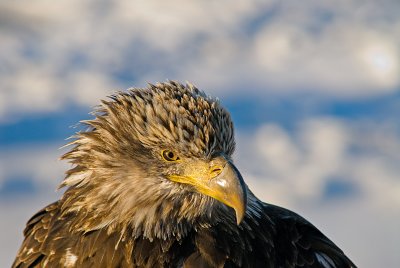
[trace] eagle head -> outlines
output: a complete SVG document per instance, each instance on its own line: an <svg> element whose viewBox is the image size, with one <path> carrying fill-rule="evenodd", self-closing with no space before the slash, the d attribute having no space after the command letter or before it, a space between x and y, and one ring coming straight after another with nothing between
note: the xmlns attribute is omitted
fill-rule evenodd
<svg viewBox="0 0 400 268"><path fill-rule="evenodd" d="M63 214L79 213L74 227L82 229L86 232L106 227L110 229L132 230L134 235L143 235L150 238L182 237L189 229L224 221L233 221L239 224L246 213L247 188L239 172L232 162L232 156L235 146L233 125L229 113L214 99L190 84L184 85L172 81L149 86L144 89L133 88L126 91L117 93L101 103L93 113L94 119L81 122L88 128L76 134L73 141L69 143L72 149L61 157L73 164L61 185L68 187L63 197Z"/></svg>

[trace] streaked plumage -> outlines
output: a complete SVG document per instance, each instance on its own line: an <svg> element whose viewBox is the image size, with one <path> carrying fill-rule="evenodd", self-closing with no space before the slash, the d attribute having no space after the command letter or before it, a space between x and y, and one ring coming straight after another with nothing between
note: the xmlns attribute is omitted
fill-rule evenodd
<svg viewBox="0 0 400 268"><path fill-rule="evenodd" d="M28 222L24 233L25 239L12 267L355 267L339 248L306 220L289 210L265 203L256 198L246 185L231 159L235 146L233 127L229 114L217 101L191 85L168 82L118 93L102 103L94 113L95 119L82 122L88 126L86 130L78 133L69 145L73 148L62 157L73 164L61 186L68 187L62 198L35 214Z"/></svg>

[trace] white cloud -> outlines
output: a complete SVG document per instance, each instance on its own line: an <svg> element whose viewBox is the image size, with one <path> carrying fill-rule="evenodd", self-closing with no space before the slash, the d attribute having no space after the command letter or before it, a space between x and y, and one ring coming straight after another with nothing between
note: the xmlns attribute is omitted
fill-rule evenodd
<svg viewBox="0 0 400 268"><path fill-rule="evenodd" d="M96 103L98 97L112 90L124 87L112 74L129 73L136 79L131 83L137 85L168 79L189 80L215 94L241 93L244 87L247 93L260 94L274 90L286 92L307 90L331 95L356 97L389 92L399 87L400 81L399 74L400 20L394 11L399 6L396 1L386 0L382 3L366 0L362 6L356 1L323 2L319 1L247 1L233 5L225 1L186 1L176 0L167 4L156 1L118 1L100 4L95 1L62 1L52 2L41 0L32 5L25 1L2 3L0 7L2 26L0 30L0 60L5 63L0 68L2 99L0 117L3 121L12 114L36 111L50 111L61 108L71 101L83 105Z"/></svg>
<svg viewBox="0 0 400 268"><path fill-rule="evenodd" d="M67 164L59 161L58 160L64 150L57 149L62 145L50 144L43 143L45 144L39 144L19 146L2 146L0 153L0 161L1 165L0 174L0 190L8 178L23 178L28 180L32 180L34 185L40 190L41 189L49 190L53 192L56 190L58 184L62 181L64 172L68 166Z"/></svg>
<svg viewBox="0 0 400 268"><path fill-rule="evenodd" d="M260 173L266 179L265 183L271 183L276 186L285 191L291 191L286 194L280 193L280 195L298 199L319 200L324 190L326 179L340 176L339 172L346 153L348 134L342 122L332 119L316 119L303 122L299 128L299 134L293 137L279 126L272 124L268 124L261 127L257 132L254 137L245 137L250 141L255 141L247 145L255 154L256 165L261 167ZM276 193L281 191L272 191Z"/></svg>
<svg viewBox="0 0 400 268"><path fill-rule="evenodd" d="M280 24L272 25L266 25L265 29L260 32L256 41L256 47L254 59L260 66L260 75L268 76L269 83L278 88L291 91L306 88L313 90L322 90L329 94L336 95L362 95L377 94L395 89L400 84L400 76L398 75L399 55L398 49L393 47L397 44L396 37L376 32L363 25L353 25L349 28L349 21L343 20L328 26L318 35L312 32L304 31L304 25L289 26Z"/></svg>
<svg viewBox="0 0 400 268"><path fill-rule="evenodd" d="M376 38L375 37L376 41L371 41L365 46L361 49L360 57L365 63L365 68L367 68L369 72L378 82L384 86L392 87L398 84L400 77L399 73L400 73L399 61L400 55L398 50L393 47L393 43L386 42L380 38Z"/></svg>
<svg viewBox="0 0 400 268"><path fill-rule="evenodd" d="M255 134L240 137L238 151L242 152L237 155L239 164L250 165L247 174L254 180L259 180L268 185L272 195L279 194L274 202L284 202L284 204L295 204L299 201L318 202L322 200L327 181L332 180L341 180L355 186L359 192L354 197L368 196L370 203L385 209L392 206L400 206L400 181L398 176L400 172L398 151L400 147L400 140L399 131L388 124L344 121L332 118L316 118L300 122L296 131L292 135L278 125L272 124L267 124L259 128ZM276 192L271 187L279 187ZM286 196L290 196L292 200L286 200ZM248 158L252 156L252 161Z"/></svg>

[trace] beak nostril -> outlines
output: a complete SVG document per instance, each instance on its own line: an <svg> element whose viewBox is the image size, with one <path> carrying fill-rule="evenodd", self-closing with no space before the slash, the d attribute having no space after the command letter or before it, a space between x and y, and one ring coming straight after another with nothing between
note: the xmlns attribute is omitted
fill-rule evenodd
<svg viewBox="0 0 400 268"><path fill-rule="evenodd" d="M210 170L210 175L211 173L212 177L216 177L217 176L222 172L222 168L218 166L214 167L216 166L212 167Z"/></svg>

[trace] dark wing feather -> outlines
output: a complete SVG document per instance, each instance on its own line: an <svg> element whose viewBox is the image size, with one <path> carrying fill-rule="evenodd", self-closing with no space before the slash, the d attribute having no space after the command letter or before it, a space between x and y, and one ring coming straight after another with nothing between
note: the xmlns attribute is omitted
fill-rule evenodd
<svg viewBox="0 0 400 268"><path fill-rule="evenodd" d="M77 231L70 228L74 218L77 215L65 215L61 216L59 202L56 202L43 209L34 215L28 222L24 232L25 239L12 266L16 268L31 267L68 267L67 262L72 267L134 267L131 262L132 250L132 241L120 241L121 237L115 233L108 234L105 229L85 233L82 231Z"/></svg>
<svg viewBox="0 0 400 268"><path fill-rule="evenodd" d="M310 223L300 216L293 212L286 209L268 204L264 204L264 210L272 219L275 223L276 229L276 236L275 241L278 266L287 267L316 267L333 268L337 267L344 268L356 267L346 255L329 239Z"/></svg>

